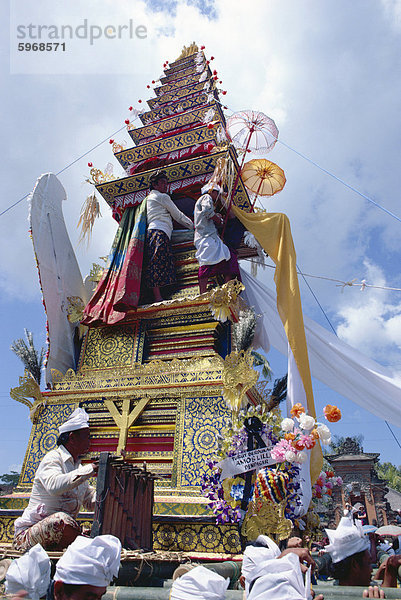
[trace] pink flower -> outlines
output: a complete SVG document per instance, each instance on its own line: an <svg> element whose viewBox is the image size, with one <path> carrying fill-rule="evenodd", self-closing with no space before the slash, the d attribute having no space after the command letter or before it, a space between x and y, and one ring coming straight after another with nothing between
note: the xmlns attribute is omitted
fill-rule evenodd
<svg viewBox="0 0 401 600"><path fill-rule="evenodd" d="M327 481L326 484L326 488L328 489L332 489L333 487L333 483L332 483L329 481Z"/></svg>
<svg viewBox="0 0 401 600"><path fill-rule="evenodd" d="M341 477L337 477L336 480L337 485L342 485L343 483L343 481Z"/></svg>
<svg viewBox="0 0 401 600"><path fill-rule="evenodd" d="M283 462L286 460L285 457L285 453L289 450L291 450L291 446L287 440L280 440L273 448L271 452L271 456L275 461L279 462Z"/></svg>
<svg viewBox="0 0 401 600"><path fill-rule="evenodd" d="M316 442L315 442L314 438L308 435L303 434L303 435L300 436L300 441L303 445L305 448L310 449L314 447Z"/></svg>
<svg viewBox="0 0 401 600"><path fill-rule="evenodd" d="M271 451L271 458L277 462L284 462L285 460L285 450L277 446Z"/></svg>

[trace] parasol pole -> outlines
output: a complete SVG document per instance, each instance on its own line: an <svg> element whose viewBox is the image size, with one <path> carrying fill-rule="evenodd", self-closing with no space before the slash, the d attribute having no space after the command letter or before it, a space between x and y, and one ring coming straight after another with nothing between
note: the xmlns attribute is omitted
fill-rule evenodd
<svg viewBox="0 0 401 600"><path fill-rule="evenodd" d="M257 191L255 196L254 201L251 207L253 213L254 209L259 193L260 190L264 180L265 179L261 178Z"/></svg>
<svg viewBox="0 0 401 600"><path fill-rule="evenodd" d="M220 237L223 239L228 219L228 216L232 205L233 199L234 194L239 180L240 174L250 142L252 135L255 130L254 124L253 126L252 124L249 134L244 152L244 155L242 161L241 166L238 170L236 178L234 182L230 196L229 204L227 210L222 232Z"/></svg>
<svg viewBox="0 0 401 600"><path fill-rule="evenodd" d="M259 196L260 189L262 186L262 184L264 181L263 177L260 181L259 186L255 195L255 198L252 205L252 213L255 206L257 200Z"/></svg>

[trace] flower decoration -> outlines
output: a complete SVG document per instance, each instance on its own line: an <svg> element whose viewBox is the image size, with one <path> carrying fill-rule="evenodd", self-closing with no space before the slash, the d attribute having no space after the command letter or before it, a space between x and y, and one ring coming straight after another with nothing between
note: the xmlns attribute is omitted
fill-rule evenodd
<svg viewBox="0 0 401 600"><path fill-rule="evenodd" d="M334 486L341 486L343 482L342 477L336 477L333 471L321 471L321 472L315 483L312 487L312 498L315 504L317 500L321 500L323 504L327 504L328 499L332 496Z"/></svg>
<svg viewBox="0 0 401 600"><path fill-rule="evenodd" d="M338 422L341 418L341 413L340 409L336 406L329 404L324 407L323 411L326 419L330 422Z"/></svg>
<svg viewBox="0 0 401 600"><path fill-rule="evenodd" d="M331 434L329 429L326 425L322 424L319 424L316 428L316 430L322 444L327 445L331 444Z"/></svg>
<svg viewBox="0 0 401 600"><path fill-rule="evenodd" d="M315 419L311 416L308 415L304 412L299 415L298 419L300 424L300 428L306 430L312 430L315 424Z"/></svg>
<svg viewBox="0 0 401 600"><path fill-rule="evenodd" d="M301 403L297 403L291 408L290 413L293 417L299 418L299 416L303 413L305 413L305 409L302 405Z"/></svg>
<svg viewBox="0 0 401 600"><path fill-rule="evenodd" d="M281 423L281 427L283 431L288 432L292 431L294 428L294 422L292 419L288 418L284 418Z"/></svg>
<svg viewBox="0 0 401 600"><path fill-rule="evenodd" d="M301 504L300 491L300 466L308 461L308 453L319 441L325 445L331 442L331 434L329 428L324 424L317 422L299 402L291 410L291 417L282 418L278 408L268 411L265 405L240 409L240 405L232 412L231 419L219 437L216 455L209 463L203 478L202 491L208 500L218 524L242 522L242 535L252 540L255 532L265 530L282 539L288 535L289 521L296 522L299 517L298 508ZM231 472L227 471L227 462L223 468L220 463L226 459L235 457L249 451L250 420L256 417L259 421L259 448L262 441L270 450L270 455L275 465L256 469L255 474L250 482L245 473ZM323 500L327 501L333 493L334 487L342 484L341 478L336 477L332 470L322 471L312 489L313 501ZM273 503L271 498L273 487L274 482L274 494L278 490L277 485L281 482L284 491ZM250 483L254 495L246 497L245 490L249 489Z"/></svg>

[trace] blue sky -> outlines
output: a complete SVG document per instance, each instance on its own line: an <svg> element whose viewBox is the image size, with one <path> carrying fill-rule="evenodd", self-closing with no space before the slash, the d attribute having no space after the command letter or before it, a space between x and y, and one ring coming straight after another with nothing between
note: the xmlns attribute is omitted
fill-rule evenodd
<svg viewBox="0 0 401 600"><path fill-rule="evenodd" d="M87 160L102 168L111 160L119 173L107 139L123 125L129 109L151 95L145 86L161 75L164 60L172 61L193 40L205 45L207 56L215 55L214 67L222 78L228 112L254 108L272 117L280 130L279 141L267 158L282 166L288 181L283 191L264 203L268 210L285 212L290 218L299 266L304 273L347 281L354 279L386 288L400 288L400 222L380 210L316 166L312 161L401 217L399 197L401 187L399 103L401 92L401 2L394 0L296 0L257 0L250 6L238 1L182 2L75 0L71 2L14 0L12 15L6 2L0 3L0 30L5 50L0 56L2 130L3 142L1 211L31 191L42 172L58 172L103 140L107 141L59 175L68 197L64 207L65 219L83 274L109 250L116 227L104 203L90 249L78 245L76 225L82 203L91 190L83 181L88 174ZM0 474L22 462L31 427L27 408L10 400L9 389L17 385L23 368L9 349L11 341L22 336L25 327L33 331L37 345L45 343L45 320L28 228L28 208L25 200L0 217L0 315L1 321ZM401 298L399 290L342 288L324 279L307 279L340 337L401 376ZM17 55L15 24L32 22L80 25L85 18L93 25L133 23L147 27L147 39L67 41L69 49L61 56ZM382 458L400 464L400 452L385 423L352 402L341 398L315 379L314 391L318 414L326 403L339 404L345 417L332 431L341 435L364 434L364 450L381 452ZM302 279L300 283L304 312L326 328L327 322ZM269 357L277 377L285 372L285 360L273 351ZM258 276L271 286L271 269L264 270ZM125 131L114 137L120 142L130 140ZM401 429L393 428L400 441Z"/></svg>

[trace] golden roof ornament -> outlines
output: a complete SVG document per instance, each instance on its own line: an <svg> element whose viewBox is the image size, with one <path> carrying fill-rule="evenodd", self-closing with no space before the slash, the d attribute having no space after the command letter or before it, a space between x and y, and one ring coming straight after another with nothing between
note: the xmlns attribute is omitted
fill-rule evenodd
<svg viewBox="0 0 401 600"><path fill-rule="evenodd" d="M179 57L175 60L180 60L186 57L198 52L200 50L195 42L192 42L188 47L184 46Z"/></svg>
<svg viewBox="0 0 401 600"><path fill-rule="evenodd" d="M222 380L223 386L223 396L228 406L236 413L238 413L246 396L247 391L251 389L256 383L258 379L258 373L253 367L253 357L250 350L245 351L241 350L240 352L231 352L226 358L221 360L223 364Z"/></svg>
<svg viewBox="0 0 401 600"><path fill-rule="evenodd" d="M35 416L39 407L46 403L42 395L39 385L30 373L26 370L24 376L19 378L19 386L10 389L10 397L15 400L27 406L30 410L30 418L33 423L35 422ZM34 398L33 402L28 398Z"/></svg>
<svg viewBox="0 0 401 600"><path fill-rule="evenodd" d="M239 295L245 288L243 284L236 279L233 279L223 285L223 286L215 288L209 293L209 307L215 319L221 322L225 322L228 319L232 320L233 310L237 308Z"/></svg>

